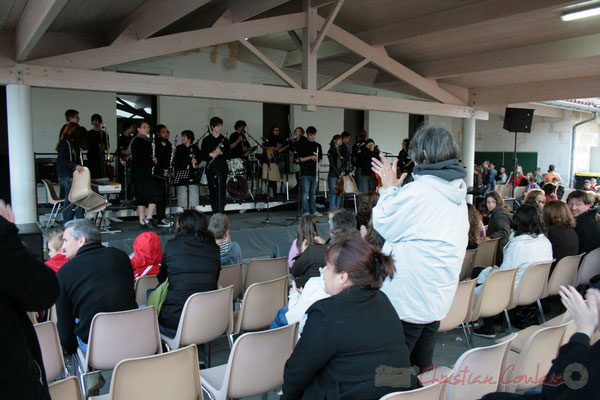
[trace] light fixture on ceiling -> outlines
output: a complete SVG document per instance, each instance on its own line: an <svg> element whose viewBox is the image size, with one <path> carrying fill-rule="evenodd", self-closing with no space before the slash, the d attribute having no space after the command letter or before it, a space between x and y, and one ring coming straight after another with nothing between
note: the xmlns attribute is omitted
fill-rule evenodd
<svg viewBox="0 0 600 400"><path fill-rule="evenodd" d="M561 16L561 20L564 21L569 21L590 17L600 15L600 7L594 7L596 8L592 8L565 14Z"/></svg>

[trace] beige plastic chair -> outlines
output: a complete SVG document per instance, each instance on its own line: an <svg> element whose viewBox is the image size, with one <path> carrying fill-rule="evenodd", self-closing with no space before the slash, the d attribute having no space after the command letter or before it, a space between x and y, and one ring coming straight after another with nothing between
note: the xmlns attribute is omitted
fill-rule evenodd
<svg viewBox="0 0 600 400"><path fill-rule="evenodd" d="M53 185L49 180L43 179L42 178L42 182L46 190L47 199L49 204L53 205L48 221L46 225L46 229L54 225L55 220L59 213L63 203L64 199L62 199L57 195Z"/></svg>
<svg viewBox="0 0 600 400"><path fill-rule="evenodd" d="M461 271L459 277L460 282L465 279L470 279L472 272L474 264L473 264L477 249L470 249L466 250L462 265Z"/></svg>
<svg viewBox="0 0 600 400"><path fill-rule="evenodd" d="M493 266L496 262L496 258L497 250L499 239L489 239L491 240L486 240L480 243L475 254L473 262L473 267L482 266Z"/></svg>
<svg viewBox="0 0 600 400"><path fill-rule="evenodd" d="M507 198L512 198L512 190L513 186L512 185L504 184L506 185L502 185L499 192L502 197L506 199Z"/></svg>
<svg viewBox="0 0 600 400"><path fill-rule="evenodd" d="M241 309L233 313L234 327L233 331L229 336L230 346L233 346L233 336L245 331L255 331L264 329L269 327L279 309L284 306L284 298L287 294L288 282L289 278L286 276L274 280L252 284L246 291L241 305Z"/></svg>
<svg viewBox="0 0 600 400"><path fill-rule="evenodd" d="M84 355L81 349L77 348L77 356L80 368L80 378L85 391L85 382L84 377L92 370L111 370L123 359L150 355L162 352L156 311L154 306L137 309L110 313L99 313L94 316L90 328L87 353Z"/></svg>
<svg viewBox="0 0 600 400"><path fill-rule="evenodd" d="M54 400L82 400L81 385L80 387L79 379L75 376L71 376L71 377L51 383L48 387L51 399Z"/></svg>
<svg viewBox="0 0 600 400"><path fill-rule="evenodd" d="M290 271L287 262L288 262L287 257L281 257L277 258L261 259L250 260L247 268L245 280L244 290L246 290L254 283L264 282L283 277L284 276L289 276Z"/></svg>
<svg viewBox="0 0 600 400"><path fill-rule="evenodd" d="M289 184L288 180L282 178L279 168L277 164L278 163L270 162L267 168L267 164L265 163L262 164L262 179L263 181L283 183L285 184L286 192L286 199L289 200Z"/></svg>
<svg viewBox="0 0 600 400"><path fill-rule="evenodd" d="M379 400L443 400L445 396L445 382L437 382L435 383L421 388L408 391L403 391L391 393L380 398Z"/></svg>
<svg viewBox="0 0 600 400"><path fill-rule="evenodd" d="M558 261L558 262L549 278L546 291L544 297L546 297L559 294L559 289L561 285L567 286L568 285L575 286L579 264L585 253L572 256L567 256Z"/></svg>
<svg viewBox="0 0 600 400"><path fill-rule="evenodd" d="M518 199L525 196L525 194L527 187L525 186L517 186L515 189L514 197L517 199Z"/></svg>
<svg viewBox="0 0 600 400"><path fill-rule="evenodd" d="M233 286L229 286L225 288L213 291L196 293L188 298L183 308L176 333L173 339L161 333L161 339L166 345L168 350L175 349L192 344L198 345L208 343L217 338L226 334L230 334L233 328L233 311L232 307L233 297ZM208 353L209 357L208 363L210 366L210 350Z"/></svg>
<svg viewBox="0 0 600 400"><path fill-rule="evenodd" d="M508 270L496 270L491 273L485 281L479 294L474 296L473 305L473 310L471 316L471 322L475 322L481 317L490 317L502 313L503 311L507 314L506 309L510 303L514 285L514 281L517 269L510 269Z"/></svg>
<svg viewBox="0 0 600 400"><path fill-rule="evenodd" d="M486 347L480 347L469 350L463 353L456 362L453 369L445 367L437 367L432 371L428 371L420 376L420 380L425 386L433 383L448 376L453 376L457 379L469 379L464 375L466 370L471 371L478 376L481 377L480 381L461 384L448 384L446 387L446 400L452 400L479 399L485 394L497 391L502 372L503 362L506 356L510 343L517 334L513 334L506 342Z"/></svg>
<svg viewBox="0 0 600 400"><path fill-rule="evenodd" d="M545 322L545 316L539 299L544 297L546 291L550 267L554 260L547 262L534 264L528 267L522 276L506 310L513 309L518 306L531 305L529 304L537 303L542 321ZM509 329L512 333L512 328L508 314L506 311L506 316Z"/></svg>
<svg viewBox="0 0 600 400"><path fill-rule="evenodd" d="M500 383L500 391L507 392L513 393L517 391L522 391L530 389L542 384L546 374L552 365L552 361L556 356L566 329L566 324L539 329L527 339L521 352L519 353L512 351L508 351L503 370L506 373ZM527 377L524 379L514 379L517 377Z"/></svg>
<svg viewBox="0 0 600 400"><path fill-rule="evenodd" d="M48 383L57 379L62 372L64 377L68 375L65 365L61 346L56 326L54 322L49 321L43 323L35 324L34 327L38 340L42 354L42 357Z"/></svg>
<svg viewBox="0 0 600 400"><path fill-rule="evenodd" d="M238 299L243 293L244 288L243 284L242 273L242 263L226 266L221 267L218 283L222 287L224 288L229 286L233 286L233 300Z"/></svg>
<svg viewBox="0 0 600 400"><path fill-rule="evenodd" d="M75 205L80 207L86 211L88 211L96 213L102 211L107 208L109 204L104 197L92 190L90 172L88 168L84 167L82 172L80 173L76 171L73 172L73 179L71 189L68 197L69 201Z"/></svg>
<svg viewBox="0 0 600 400"><path fill-rule="evenodd" d="M181 349L162 354L123 360L117 364L114 370L109 394L89 398L95 400L162 400L166 399L189 400L202 400L203 396L197 359L197 349L194 344Z"/></svg>
<svg viewBox="0 0 600 400"><path fill-rule="evenodd" d="M355 213L357 212L357 195L363 194L358 189L356 182L354 178L355 177L345 176L344 175L343 180L342 206L344 205L345 197L346 195L350 195L353 197Z"/></svg>
<svg viewBox="0 0 600 400"><path fill-rule="evenodd" d="M467 346L471 347L468 334L465 323L470 322L471 316L475 285L476 285L476 280L469 280L467 281L459 282L450 308L444 319L440 320L440 325L438 331L443 332L457 328L458 326L462 326L465 335Z"/></svg>
<svg viewBox="0 0 600 400"><path fill-rule="evenodd" d="M139 278L135 281L134 287L135 297L138 306L147 305L147 299L146 294L149 289L153 289L158 286L159 282L156 276L143 276Z"/></svg>
<svg viewBox="0 0 600 400"><path fill-rule="evenodd" d="M511 343L510 349L515 352L520 353L528 339L537 331L546 327L558 326L564 324L566 328L560 346L561 346L567 343L576 330L576 326L571 316L567 310L566 312L557 316L540 325L532 325L524 329L517 332L517 336ZM496 339L496 343L500 343L505 341L506 337Z"/></svg>
<svg viewBox="0 0 600 400"><path fill-rule="evenodd" d="M211 394L211 398L218 400L224 400L232 398L244 398L259 395L275 389L283 384L283 374L285 363L292 353L297 333L297 323L272 330L242 334L232 347L227 364L206 369L200 371L204 388Z"/></svg>
<svg viewBox="0 0 600 400"><path fill-rule="evenodd" d="M596 275L600 274L600 248L596 248L598 249L593 250L584 256L579 269L577 277L576 286L583 285L587 285L590 283L590 279Z"/></svg>

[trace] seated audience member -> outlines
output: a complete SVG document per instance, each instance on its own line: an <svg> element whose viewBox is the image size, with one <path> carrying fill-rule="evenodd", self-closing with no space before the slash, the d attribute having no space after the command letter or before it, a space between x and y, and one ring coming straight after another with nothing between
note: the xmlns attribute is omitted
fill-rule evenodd
<svg viewBox="0 0 600 400"><path fill-rule="evenodd" d="M591 187L594 192L596 192L598 191L597 186L597 180L596 178L592 178L590 179L591 183Z"/></svg>
<svg viewBox="0 0 600 400"><path fill-rule="evenodd" d="M130 261L126 253L114 247L104 247L101 243L101 232L90 220L80 219L66 222L63 237L63 250L69 261L58 271L57 275L60 285L60 293L57 303L58 329L63 349L69 353L74 353L79 345L84 352L86 351L90 325L94 316L101 312L114 312L134 309L138 307L134 297L133 274Z"/></svg>
<svg viewBox="0 0 600 400"><path fill-rule="evenodd" d="M511 172L508 182L509 185L520 186L527 186L528 182L523 173L523 171L522 166L518 165L516 169L516 174L515 171Z"/></svg>
<svg viewBox="0 0 600 400"><path fill-rule="evenodd" d="M366 227L371 219L373 206L374 208L379 198L379 193L374 191L367 193L363 195L358 205L356 218L357 222L357 229L361 230L361 226Z"/></svg>
<svg viewBox="0 0 600 400"><path fill-rule="evenodd" d="M550 163L549 168L547 173L543 175L543 180L546 182L554 182L554 179L558 179L559 181L561 180L561 176L560 175L556 170L555 165L551 164Z"/></svg>
<svg viewBox="0 0 600 400"><path fill-rule="evenodd" d="M593 202L592 197L587 191L577 190L570 193L567 200L567 204L576 221L575 231L579 238L579 248L578 253L580 254L584 252L588 253L596 248L600 247L600 224L595 217L596 211L591 208Z"/></svg>
<svg viewBox="0 0 600 400"><path fill-rule="evenodd" d="M596 191L592 186L591 180L587 180L587 178L584 182L583 186L583 190L585 191L589 191L595 193L596 193Z"/></svg>
<svg viewBox="0 0 600 400"><path fill-rule="evenodd" d="M559 199L556 193L557 191L557 185L556 185L552 183L546 183L542 188L543 192L544 190L546 200L546 204L552 201L555 201L560 200Z"/></svg>
<svg viewBox="0 0 600 400"><path fill-rule="evenodd" d="M23 245L14 221L14 216L10 207L0 200L0 253L3 257L0 261L0 313L2 317L1 328L0 354L2 361L0 365L0 399L31 399L50 400L43 361L39 343L31 321L26 312L50 308L57 299L59 286L56 276L51 270L35 259Z"/></svg>
<svg viewBox="0 0 600 400"><path fill-rule="evenodd" d="M210 218L209 229L215 238L220 250L220 256L221 266L225 266L242 263L242 254L240 246L237 242L232 242L229 233L230 223L229 218L224 214L216 213Z"/></svg>
<svg viewBox="0 0 600 400"><path fill-rule="evenodd" d="M485 194L485 205L486 209L489 213L489 217L488 226L486 234L488 239L499 239L496 261L496 264L502 264L503 249L507 242L508 242L511 231L511 217L510 209L506 204L501 196L496 191Z"/></svg>
<svg viewBox="0 0 600 400"><path fill-rule="evenodd" d="M560 295L563 303L575 322L576 330L568 342L559 349L557 357L552 361L552 366L544 378L541 392L530 391L525 394L519 394L498 392L486 395L481 399L494 400L526 399L533 400L568 399L590 399L597 398L600 391L600 380L596 379L600 374L600 341L591 344L591 338L598 332L600 315L600 292L596 289L589 289L586 293L587 304L574 287L569 286L561 288Z"/></svg>
<svg viewBox="0 0 600 400"><path fill-rule="evenodd" d="M497 184L506 184L508 177L506 172L506 168L503 166L501 166L500 169L499 174L495 177Z"/></svg>
<svg viewBox="0 0 600 400"><path fill-rule="evenodd" d="M394 276L394 265L391 258L382 254L359 237L335 242L327 252L327 264L323 271L325 290L331 297L315 302L307 311L308 316L300 339L285 366L282 400L297 399L377 399L391 392L416 388L420 386L409 361L409 354L404 338L402 324L387 296L379 290L385 278ZM379 383L378 374L384 375L394 373L394 382Z"/></svg>
<svg viewBox="0 0 600 400"><path fill-rule="evenodd" d="M485 228L483 224L481 215L477 209L471 203L467 203L469 223L468 242L467 249L476 249L484 238L485 236Z"/></svg>
<svg viewBox="0 0 600 400"><path fill-rule="evenodd" d="M540 189L533 189L526 195L524 199L523 204L530 204L534 205L538 208L540 212L542 212L546 202L546 197L544 191Z"/></svg>
<svg viewBox="0 0 600 400"><path fill-rule="evenodd" d="M367 226L362 225L360 229L360 233L361 237L369 243L376 247L378 250L382 250L385 243L385 241L381 235L376 231L373 226L373 222L372 217Z"/></svg>
<svg viewBox="0 0 600 400"><path fill-rule="evenodd" d="M62 252L63 234L63 229L56 229L49 232L47 236L47 243L49 259L45 261L45 265L51 269L56 273L68 260L67 256Z"/></svg>
<svg viewBox="0 0 600 400"><path fill-rule="evenodd" d="M301 254L295 259L291 272L298 288L303 288L309 278L319 276L319 269L325 265L325 253L328 247L324 244L316 242L302 250ZM331 243L351 237L360 237L359 233L356 229L356 218L349 212L345 210L335 214L330 222L330 235Z"/></svg>
<svg viewBox="0 0 600 400"><path fill-rule="evenodd" d="M514 231L504 249L504 258L499 270L507 270L517 268L517 272L515 278L514 291L516 292L518 288L520 280L527 269L533 264L543 262L547 262L552 260L552 245L548 239L544 234L544 228L541 216L536 206L528 204L524 204L515 211L511 224ZM472 278L477 278L477 286L475 290L477 296L481 291L482 285L490 274L499 267L488 267L483 269L475 268L473 272ZM495 332L492 318L484 318L484 325L480 328L475 330L474 334L485 337L495 337Z"/></svg>
<svg viewBox="0 0 600 400"><path fill-rule="evenodd" d="M527 184L526 193L529 193L531 190L538 189L539 191L540 187L537 183L535 178L531 172L529 172L526 174Z"/></svg>
<svg viewBox="0 0 600 400"><path fill-rule="evenodd" d="M566 204L560 201L554 201L549 203L544 207L543 214L543 221L547 230L547 235L552 245L552 251L553 257L556 261L552 265L552 270L560 260L566 256L578 255L579 239L574 229L576 225L574 217Z"/></svg>
<svg viewBox="0 0 600 400"><path fill-rule="evenodd" d="M152 276L158 274L163 256L161 241L158 235L154 232L144 232L137 236L133 245L134 252L130 255L130 258L134 274L134 279L136 280L142 276Z"/></svg>
<svg viewBox="0 0 600 400"><path fill-rule="evenodd" d="M162 283L168 278L168 291L158 318L161 332L167 336L174 337L179 323L184 304L190 296L196 293L216 290L221 266L219 248L212 234L209 230L207 217L203 213L193 210L186 210L177 216L175 224L175 238L168 241L165 249L160 271L156 278ZM205 359L204 346L198 346L200 360Z"/></svg>
<svg viewBox="0 0 600 400"><path fill-rule="evenodd" d="M306 248L315 243L323 244L325 241L318 236L316 224L313 216L309 214L306 214L301 217L298 229L297 238L292 243L288 256L288 265L291 270L295 260Z"/></svg>
<svg viewBox="0 0 600 400"><path fill-rule="evenodd" d="M558 178L553 178L552 183L556 185L557 187L557 192L556 190L557 197L561 200L563 200L564 195L565 191L565 187L562 184L561 180Z"/></svg>

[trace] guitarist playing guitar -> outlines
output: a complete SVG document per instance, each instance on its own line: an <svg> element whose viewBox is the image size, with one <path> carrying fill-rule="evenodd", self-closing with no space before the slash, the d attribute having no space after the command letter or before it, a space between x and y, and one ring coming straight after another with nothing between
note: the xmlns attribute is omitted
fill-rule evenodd
<svg viewBox="0 0 600 400"><path fill-rule="evenodd" d="M275 162L279 161L280 153L286 150L289 146L289 141L287 138L283 138L280 134L280 127L275 125L271 129L270 134L263 139L265 148L265 162Z"/></svg>

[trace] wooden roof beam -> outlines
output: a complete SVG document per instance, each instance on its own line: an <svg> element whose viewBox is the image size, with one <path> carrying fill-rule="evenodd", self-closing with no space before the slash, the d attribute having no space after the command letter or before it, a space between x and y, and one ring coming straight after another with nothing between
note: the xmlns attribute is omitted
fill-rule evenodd
<svg viewBox="0 0 600 400"><path fill-rule="evenodd" d="M312 44L311 51L312 55L316 55L318 50L321 45L335 18L339 12L345 0L338 0L334 7L332 7L327 17L318 34L316 41Z"/></svg>
<svg viewBox="0 0 600 400"><path fill-rule="evenodd" d="M357 64L353 66L346 71L330 81L326 84L322 86L319 90L323 91L327 91L353 74L357 71L364 66L369 63L370 59L364 59Z"/></svg>
<svg viewBox="0 0 600 400"><path fill-rule="evenodd" d="M67 3L69 0L29 0L22 13L15 30L15 59L20 62L25 60L46 31Z"/></svg>
<svg viewBox="0 0 600 400"><path fill-rule="evenodd" d="M265 55L247 40L242 40L239 42L243 45L274 72L282 79L292 87L300 89L300 85L296 82L288 75L282 70Z"/></svg>
<svg viewBox="0 0 600 400"><path fill-rule="evenodd" d="M231 14L232 22L237 23L261 14L269 10L289 1L290 0L253 0L249 1L229 0L228 4Z"/></svg>

